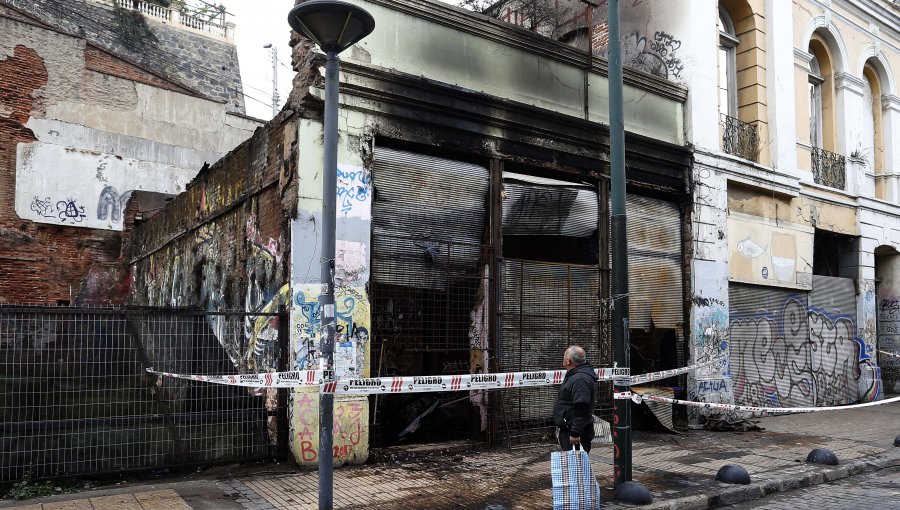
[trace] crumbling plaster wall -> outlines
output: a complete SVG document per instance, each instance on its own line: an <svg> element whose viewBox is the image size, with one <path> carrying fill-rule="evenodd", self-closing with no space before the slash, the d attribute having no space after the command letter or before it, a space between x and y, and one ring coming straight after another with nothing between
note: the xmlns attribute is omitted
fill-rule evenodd
<svg viewBox="0 0 900 510"><path fill-rule="evenodd" d="M0 238L7 240L0 249L0 302L73 303L111 303L123 301L129 289L120 269L121 237L119 233L128 223L125 207L132 190L174 194L180 192L205 162L213 162L248 136L258 122L226 113L223 104L207 100L75 37L44 26L20 12L0 5L0 92L0 168L4 168L0 188L6 207L0 209Z"/></svg>

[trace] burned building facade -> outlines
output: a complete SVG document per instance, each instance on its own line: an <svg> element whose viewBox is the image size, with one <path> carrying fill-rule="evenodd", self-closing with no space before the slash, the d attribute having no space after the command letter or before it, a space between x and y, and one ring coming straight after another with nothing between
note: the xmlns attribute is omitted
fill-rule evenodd
<svg viewBox="0 0 900 510"><path fill-rule="evenodd" d="M342 56L335 288L338 326L335 354L337 377L443 375L556 368L566 345L581 344L598 367L612 362L608 311L610 307L608 109L605 61L515 26L439 3L364 2L376 20L377 30ZM625 71L625 104L632 329L646 338L637 370L671 369L684 361L684 208L689 199L690 152L685 147L683 119L687 90L671 82L639 71ZM374 445L482 436L504 444L535 440L546 433L553 390L540 388L488 394L456 393L337 398L334 441L335 463L363 461L367 436ZM291 367L299 369L314 367L318 359L321 223L321 85L308 89L296 87L294 99L298 113L298 212L291 225ZM318 393L297 392L291 409L295 458L304 464L318 462ZM294 62L301 76L322 62L306 40L296 40ZM611 409L610 394L601 405Z"/></svg>

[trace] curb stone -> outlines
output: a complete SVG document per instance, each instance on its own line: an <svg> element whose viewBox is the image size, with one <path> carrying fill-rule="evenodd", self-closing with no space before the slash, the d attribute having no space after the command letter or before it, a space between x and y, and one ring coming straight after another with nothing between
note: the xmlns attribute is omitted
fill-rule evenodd
<svg viewBox="0 0 900 510"><path fill-rule="evenodd" d="M769 495L838 480L852 476L900 465L900 452L889 451L869 458L855 460L846 464L832 467L805 465L797 466L796 473L776 478L769 478L740 487L723 487L710 493L686 497L640 506L621 503L615 503L623 508L639 508L643 510L704 510L759 499Z"/></svg>

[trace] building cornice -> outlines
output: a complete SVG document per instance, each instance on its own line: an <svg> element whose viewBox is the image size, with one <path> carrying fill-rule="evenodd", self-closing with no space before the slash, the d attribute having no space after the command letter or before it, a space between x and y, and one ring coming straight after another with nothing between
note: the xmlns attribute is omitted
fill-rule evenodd
<svg viewBox="0 0 900 510"><path fill-rule="evenodd" d="M520 27L487 16L433 0L365 0L370 3L437 24L446 26L464 33L523 50L541 57L558 61L576 67L587 68L587 52L570 45L540 35ZM626 67L623 70L623 84L683 103L688 99L688 89L678 84L651 74ZM595 54L592 59L591 72L608 77L608 60Z"/></svg>

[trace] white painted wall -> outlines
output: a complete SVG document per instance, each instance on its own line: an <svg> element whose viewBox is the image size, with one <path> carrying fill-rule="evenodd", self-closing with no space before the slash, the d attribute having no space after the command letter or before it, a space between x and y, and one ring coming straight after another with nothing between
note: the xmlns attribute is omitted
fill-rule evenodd
<svg viewBox="0 0 900 510"><path fill-rule="evenodd" d="M87 101L77 95L51 103L43 117L31 117L27 124L39 141L19 144L17 148L15 210L19 217L40 223L114 230L123 230L123 218L121 213L131 192L137 190L176 195L180 193L205 163L212 164L249 137L260 123L226 113L222 104L109 76L103 76L111 90L134 90L133 101L123 97L115 109Z"/></svg>

